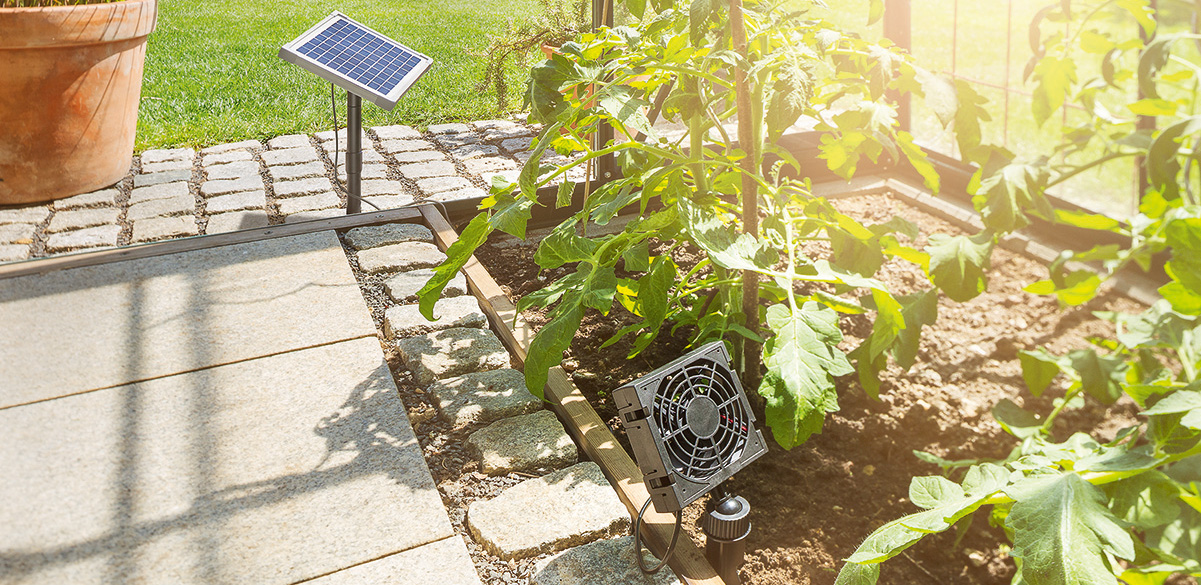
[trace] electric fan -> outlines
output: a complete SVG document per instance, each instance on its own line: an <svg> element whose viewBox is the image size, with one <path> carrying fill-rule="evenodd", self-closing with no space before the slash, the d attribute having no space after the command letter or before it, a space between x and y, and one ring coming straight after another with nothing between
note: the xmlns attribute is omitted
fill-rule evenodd
<svg viewBox="0 0 1201 585"><path fill-rule="evenodd" d="M766 444L761 434L754 426L755 419L738 378L729 365L729 358L723 342L717 341L706 345L614 391L613 396L656 510L662 513L678 511L708 492L766 452Z"/></svg>

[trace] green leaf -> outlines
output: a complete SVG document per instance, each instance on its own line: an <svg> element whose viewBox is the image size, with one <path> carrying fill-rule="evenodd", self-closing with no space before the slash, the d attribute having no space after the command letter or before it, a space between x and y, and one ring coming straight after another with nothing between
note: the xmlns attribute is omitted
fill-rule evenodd
<svg viewBox="0 0 1201 585"><path fill-rule="evenodd" d="M549 270L571 263L592 259L599 245L597 241L576 235L573 222L569 220L557 227L554 231L541 241L534 255L534 260L541 268Z"/></svg>
<svg viewBox="0 0 1201 585"><path fill-rule="evenodd" d="M1023 378L1028 388L1035 397L1041 396L1061 370L1061 359L1050 354L1044 349L1040 348L1033 351L1021 350L1018 355L1022 370Z"/></svg>
<svg viewBox="0 0 1201 585"><path fill-rule="evenodd" d="M575 183L571 181L564 180L558 187L556 195L556 208L562 208L571 205L574 193Z"/></svg>
<svg viewBox="0 0 1201 585"><path fill-rule="evenodd" d="M1138 89L1148 98L1159 98L1158 89L1155 79L1156 74L1169 62L1172 42L1178 38L1176 35L1166 35L1150 41L1140 56L1137 71Z"/></svg>
<svg viewBox="0 0 1201 585"><path fill-rule="evenodd" d="M1025 212L1033 212L1045 218L1051 218L1054 212L1044 195L1048 176L1047 166L1043 164L1029 165L1018 163L1011 163L984 178L973 198L973 204L981 213L984 224L992 229L1002 233L1011 232L1026 227L1030 223Z"/></svg>
<svg viewBox="0 0 1201 585"><path fill-rule="evenodd" d="M767 421L777 442L787 450L802 443L812 434L820 431L825 414L838 410L837 395L833 377L851 373L853 369L844 354L836 348L842 337L836 312L815 302L807 302L794 313L785 305L773 305L767 309L767 323L775 336L766 343L764 361L768 370L759 390L767 403L766 409Z"/></svg>
<svg viewBox="0 0 1201 585"><path fill-rule="evenodd" d="M1185 413L1185 416L1180 420L1181 424L1193 429L1201 430L1201 392L1193 390L1181 390L1171 394L1160 400L1153 406L1141 413L1148 416Z"/></svg>
<svg viewBox="0 0 1201 585"><path fill-rule="evenodd" d="M1118 518L1143 530L1165 525L1177 519L1181 513L1177 502L1177 489L1171 478L1159 471L1151 470L1106 486L1105 490L1109 496L1111 509Z"/></svg>
<svg viewBox="0 0 1201 585"><path fill-rule="evenodd" d="M1150 6L1149 0L1117 0L1117 5L1130 13L1142 28L1144 33L1148 38L1153 36L1156 29L1156 22L1154 19L1155 11Z"/></svg>
<svg viewBox="0 0 1201 585"><path fill-rule="evenodd" d="M885 0L869 0L869 4L868 27L879 21L883 17L885 10Z"/></svg>
<svg viewBox="0 0 1201 585"><path fill-rule="evenodd" d="M909 489L909 498L912 503L923 509L931 509L963 498L965 494L961 486L941 476L913 477Z"/></svg>
<svg viewBox="0 0 1201 585"><path fill-rule="evenodd" d="M1173 279L1195 293L1201 293L1201 218L1191 217L1179 217L1168 222L1165 228L1166 243L1172 248L1172 256L1167 268Z"/></svg>
<svg viewBox="0 0 1201 585"><path fill-rule="evenodd" d="M1041 126L1055 112L1064 104L1076 80L1076 62L1070 58L1061 58L1053 56L1046 56L1039 60L1034 69L1034 77L1037 82L1033 95L1032 104L1032 110L1037 125Z"/></svg>
<svg viewBox="0 0 1201 585"><path fill-rule="evenodd" d="M646 110L651 104L635 96L635 90L629 86L623 85L613 85L605 89L597 99L597 106L623 127L627 135L634 135L628 130L633 130L651 136L656 135L646 115Z"/></svg>
<svg viewBox="0 0 1201 585"><path fill-rule="evenodd" d="M896 136L897 142L909 162L923 179L925 185L934 194L938 194L940 187L940 177L933 164L929 161L928 156L922 149L913 142L913 136L907 132L897 131Z"/></svg>
<svg viewBox="0 0 1201 585"><path fill-rule="evenodd" d="M954 127L956 140L961 154L966 161L973 162L982 165L986 160L988 149L979 148L982 138L981 121L992 121L985 106L989 101L977 93L971 84L961 79L955 79L955 88L958 106L955 113Z"/></svg>
<svg viewBox="0 0 1201 585"><path fill-rule="evenodd" d="M640 22L645 14L647 2L646 0L625 0L625 6L633 18Z"/></svg>
<svg viewBox="0 0 1201 585"><path fill-rule="evenodd" d="M1032 413L1022 408L1007 398L1003 398L992 408L992 414L1003 430L1020 439L1024 439L1038 435L1041 429L1042 422Z"/></svg>
<svg viewBox="0 0 1201 585"><path fill-rule="evenodd" d="M1179 106L1174 102L1158 98L1146 98L1127 105L1127 108L1136 115L1149 116L1175 116Z"/></svg>
<svg viewBox="0 0 1201 585"><path fill-rule="evenodd" d="M1030 477L1004 490L1015 501L1006 519L1006 525L1014 530L1012 555L1022 559L1022 575L1028 582L1049 585L1088 585L1115 582L1114 568L1110 566L1106 553L1128 560L1135 559L1134 543L1129 533L1123 529L1105 506L1106 498L1100 490L1073 473L1059 475Z"/></svg>
<svg viewBox="0 0 1201 585"><path fill-rule="evenodd" d="M492 230L488 212L481 212L465 227L456 241L450 245L446 252L446 259L434 269L434 275L417 293L419 300L419 310L424 317L430 321L434 320L433 310L445 287L459 272L471 257L475 250L484 243Z"/></svg>
<svg viewBox="0 0 1201 585"><path fill-rule="evenodd" d="M531 216L531 212L534 202L527 198L516 199L510 195L498 194L490 197L492 214L489 220L489 224L493 229L497 229L521 239L525 239L527 224Z"/></svg>
<svg viewBox="0 0 1201 585"><path fill-rule="evenodd" d="M1173 281L1159 288L1158 291L1163 298L1169 301L1176 312L1192 315L1196 315L1201 314L1201 296L1186 287L1181 283L1177 281Z"/></svg>
<svg viewBox="0 0 1201 585"><path fill-rule="evenodd" d="M544 398L544 389L549 376L549 369L561 363L563 354L567 349L579 328L584 310L577 299L565 300L550 314L550 320L539 330L530 344L524 371L527 389L534 395L540 398Z"/></svg>
<svg viewBox="0 0 1201 585"><path fill-rule="evenodd" d="M931 326L937 321L938 307L938 295L937 290L931 289L924 291L897 298L903 307L902 314L905 326L898 334L892 350L892 354L897 363L902 369L907 370L915 363L920 344L921 330L923 326Z"/></svg>
<svg viewBox="0 0 1201 585"><path fill-rule="evenodd" d="M1089 395L1106 404L1111 404L1122 396L1126 368L1124 360L1119 356L1101 356L1091 350L1077 350L1069 353L1067 357L1071 361L1072 367L1080 377L1083 390Z"/></svg>
<svg viewBox="0 0 1201 585"><path fill-rule="evenodd" d="M554 122L544 128L529 158L524 165L519 175L518 184L523 197L532 201L537 200L537 184L539 177L541 156L552 142L550 136L557 136L562 125L560 122Z"/></svg>
<svg viewBox="0 0 1201 585"><path fill-rule="evenodd" d="M866 564L848 563L844 564L838 574L834 585L874 585L878 582L880 571L880 566L878 563ZM876 2L882 2L882 0L873 0Z"/></svg>
<svg viewBox="0 0 1201 585"><path fill-rule="evenodd" d="M778 260L778 255L750 234L736 234L733 227L724 224L712 209L693 203L684 197L676 201L680 219L684 220L685 230L695 243L717 264L725 268L735 270L766 270Z"/></svg>
<svg viewBox="0 0 1201 585"><path fill-rule="evenodd" d="M635 271L640 272L648 270L650 266L649 251L649 242L645 240L625 250L622 254L622 258L624 262L624 267L626 271Z"/></svg>
<svg viewBox="0 0 1201 585"><path fill-rule="evenodd" d="M1122 224L1118 221L1108 216L1080 211L1057 208L1053 212L1057 222L1086 229L1116 232L1122 228Z"/></svg>
<svg viewBox="0 0 1201 585"><path fill-rule="evenodd" d="M985 290L987 283L987 271L993 246L992 234L983 233L975 236L934 234L929 237L929 245L924 249L930 256L930 275L932 282L948 295L952 299L958 302L965 302L975 297Z"/></svg>
<svg viewBox="0 0 1201 585"><path fill-rule="evenodd" d="M714 12L719 6L717 0L692 0L690 5L689 14L689 28L691 44L695 47L701 47L708 30L708 24Z"/></svg>

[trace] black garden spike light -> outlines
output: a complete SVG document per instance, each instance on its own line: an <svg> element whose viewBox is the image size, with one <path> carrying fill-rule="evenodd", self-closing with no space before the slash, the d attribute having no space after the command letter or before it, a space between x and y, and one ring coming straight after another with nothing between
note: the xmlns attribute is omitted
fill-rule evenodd
<svg viewBox="0 0 1201 585"><path fill-rule="evenodd" d="M766 442L754 425L755 419L738 377L729 365L730 359L723 342L718 341L706 345L614 391L613 397L650 495L635 521L635 558L643 572L655 572L667 563L678 537L683 508L716 488L721 496L713 498L701 524L707 536L706 555L727 585L738 584L737 570L743 561L744 541L750 530L749 505L744 498L727 494L720 487L723 482L766 452ZM676 531L661 563L650 570L643 565L639 534L643 515L652 501L657 512L676 514Z"/></svg>

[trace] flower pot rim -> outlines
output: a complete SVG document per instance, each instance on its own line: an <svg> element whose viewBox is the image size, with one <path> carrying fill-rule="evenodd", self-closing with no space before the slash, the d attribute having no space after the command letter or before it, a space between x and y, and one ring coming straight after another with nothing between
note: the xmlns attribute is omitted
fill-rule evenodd
<svg viewBox="0 0 1201 585"><path fill-rule="evenodd" d="M0 8L0 22L6 30L5 34L0 36L0 51L7 50L72 46L101 43L116 42L148 36L155 28L157 17L157 0L117 0L113 2L60 6Z"/></svg>

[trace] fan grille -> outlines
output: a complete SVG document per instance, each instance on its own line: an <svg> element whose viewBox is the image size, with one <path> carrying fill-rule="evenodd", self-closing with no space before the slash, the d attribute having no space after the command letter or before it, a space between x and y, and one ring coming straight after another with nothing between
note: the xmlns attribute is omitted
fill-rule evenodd
<svg viewBox="0 0 1201 585"><path fill-rule="evenodd" d="M711 360L700 358L663 379L654 396L653 417L662 434L664 448L676 473L693 481L702 482L712 477L740 458L746 445L750 426L737 387L728 369Z"/></svg>

